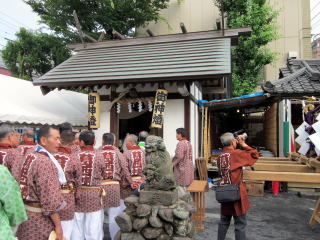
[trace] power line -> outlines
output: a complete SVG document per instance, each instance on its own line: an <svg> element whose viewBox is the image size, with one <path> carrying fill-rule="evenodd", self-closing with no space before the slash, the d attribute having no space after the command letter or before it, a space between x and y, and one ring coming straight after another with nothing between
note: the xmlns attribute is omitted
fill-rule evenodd
<svg viewBox="0 0 320 240"><path fill-rule="evenodd" d="M19 24L24 26L29 29L32 29L23 23L17 20L10 16L5 13L4 14L1 10L0 13L1 13L14 21Z"/></svg>
<svg viewBox="0 0 320 240"><path fill-rule="evenodd" d="M16 30L20 29L20 27L12 25L11 26L3 21L4 20L0 19L0 25L7 28L8 29L12 30L13 29L18 29Z"/></svg>
<svg viewBox="0 0 320 240"><path fill-rule="evenodd" d="M1 24L6 27L10 29L12 29L12 27L17 28L15 29L19 29L21 28L15 25L6 23L5 21L1 19L1 16L0 18L0 24ZM8 26L10 25L13 27Z"/></svg>
<svg viewBox="0 0 320 240"><path fill-rule="evenodd" d="M320 15L320 12L319 12L314 16L312 17L311 21Z"/></svg>
<svg viewBox="0 0 320 240"><path fill-rule="evenodd" d="M14 41L14 40L6 37L2 35L0 35L0 37L8 41Z"/></svg>
<svg viewBox="0 0 320 240"><path fill-rule="evenodd" d="M320 22L320 19L318 20L310 25L312 26L311 27L315 26L313 25L318 25L316 24Z"/></svg>
<svg viewBox="0 0 320 240"><path fill-rule="evenodd" d="M0 33L8 35L11 37L15 37L15 34L8 32L0 28Z"/></svg>
<svg viewBox="0 0 320 240"><path fill-rule="evenodd" d="M16 34L14 34L10 32L8 32L4 30L0 28L0 30L2 30L2 32L6 33L6 34L14 36Z"/></svg>
<svg viewBox="0 0 320 240"><path fill-rule="evenodd" d="M311 10L312 11L320 4L320 0Z"/></svg>
<svg viewBox="0 0 320 240"><path fill-rule="evenodd" d="M5 18L1 15L0 17L1 21L2 21L10 25L17 27L18 27L20 26L15 23L11 21L9 20L11 19L7 19Z"/></svg>
<svg viewBox="0 0 320 240"><path fill-rule="evenodd" d="M1 16L0 18L0 22L1 20L2 24L8 24L14 27L19 29L20 27L7 21L8 20L4 20Z"/></svg>
<svg viewBox="0 0 320 240"><path fill-rule="evenodd" d="M4 34L8 36L10 36L10 38L14 38L16 37L15 34L17 32L19 32L20 28L20 27L9 22L3 19L2 20L0 15L0 33ZM12 31L12 30L15 32L10 32L9 29ZM3 34L2 36L4 36ZM7 29L9 30L6 30Z"/></svg>
<svg viewBox="0 0 320 240"><path fill-rule="evenodd" d="M0 34L4 34L14 37L16 36L16 34L20 31L18 30L11 29L13 30L11 31L4 29L0 24Z"/></svg>

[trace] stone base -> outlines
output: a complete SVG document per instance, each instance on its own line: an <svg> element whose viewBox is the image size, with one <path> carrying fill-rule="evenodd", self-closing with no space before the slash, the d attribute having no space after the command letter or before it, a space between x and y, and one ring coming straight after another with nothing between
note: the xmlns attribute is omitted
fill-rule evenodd
<svg viewBox="0 0 320 240"><path fill-rule="evenodd" d="M149 190L141 190L139 199L139 203L145 204L156 205L162 205L167 206L175 204L178 200L178 192L175 188L173 191Z"/></svg>

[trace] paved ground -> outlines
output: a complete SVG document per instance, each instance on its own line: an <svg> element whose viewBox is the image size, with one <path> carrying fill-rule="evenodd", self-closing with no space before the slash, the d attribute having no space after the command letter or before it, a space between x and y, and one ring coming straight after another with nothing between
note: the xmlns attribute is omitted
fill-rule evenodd
<svg viewBox="0 0 320 240"><path fill-rule="evenodd" d="M250 197L251 208L247 215L248 226L247 227L247 240L320 240L320 226L318 223L313 229L307 224L317 200L306 197L298 197L295 193L291 193L281 193L279 196L275 197L271 194L266 194L265 197ZM213 240L217 239L217 232L219 220L219 205L215 200L214 192L210 190L206 197L207 214L208 218L205 221L205 230L197 233L196 240ZM226 240L234 240L234 232L233 224L231 224Z"/></svg>
<svg viewBox="0 0 320 240"><path fill-rule="evenodd" d="M311 215L316 203L316 198L306 197L298 197L295 193L291 192L292 193L282 193L276 197L269 193L262 197L250 197L251 208L247 215L248 226L247 227L247 240L320 240L320 225L318 224L311 228L307 223ZM205 219L205 230L197 232L196 240L213 240L217 239L217 232L219 220L219 204L215 201L214 191L210 190L206 195L206 205L207 219ZM226 240L234 240L234 231L233 224L231 224ZM107 223L105 226L105 240L109 240L108 235Z"/></svg>

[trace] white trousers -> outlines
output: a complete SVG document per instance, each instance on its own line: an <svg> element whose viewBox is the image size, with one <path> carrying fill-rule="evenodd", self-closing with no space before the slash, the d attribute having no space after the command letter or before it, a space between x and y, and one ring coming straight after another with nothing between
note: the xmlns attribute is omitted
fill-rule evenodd
<svg viewBox="0 0 320 240"><path fill-rule="evenodd" d="M75 221L74 228L72 232L72 235L71 240L103 240L103 226L104 212L102 208L101 210L94 212L90 212L86 213L76 212L75 215Z"/></svg>
<svg viewBox="0 0 320 240"><path fill-rule="evenodd" d="M73 229L75 224L75 220L73 218L72 220L66 221L61 221L61 223L63 231L63 235L67 240L71 240L71 237Z"/></svg>
<svg viewBox="0 0 320 240"><path fill-rule="evenodd" d="M108 215L109 227L109 231L111 239L114 240L114 238L117 233L120 229L115 220L116 217L122 213L125 208L126 208L124 204L124 200L120 200L120 206L118 207L114 207L106 208Z"/></svg>

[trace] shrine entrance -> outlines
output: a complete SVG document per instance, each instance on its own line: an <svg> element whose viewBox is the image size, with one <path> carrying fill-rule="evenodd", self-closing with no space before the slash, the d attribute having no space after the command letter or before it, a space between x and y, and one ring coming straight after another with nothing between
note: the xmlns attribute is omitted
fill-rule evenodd
<svg viewBox="0 0 320 240"><path fill-rule="evenodd" d="M146 111L148 112L141 113L137 115L137 113L126 114L125 116L120 116L119 123L119 139L124 139L128 133L137 135L138 137L139 132L144 131L150 132L150 128L152 117L152 112Z"/></svg>

